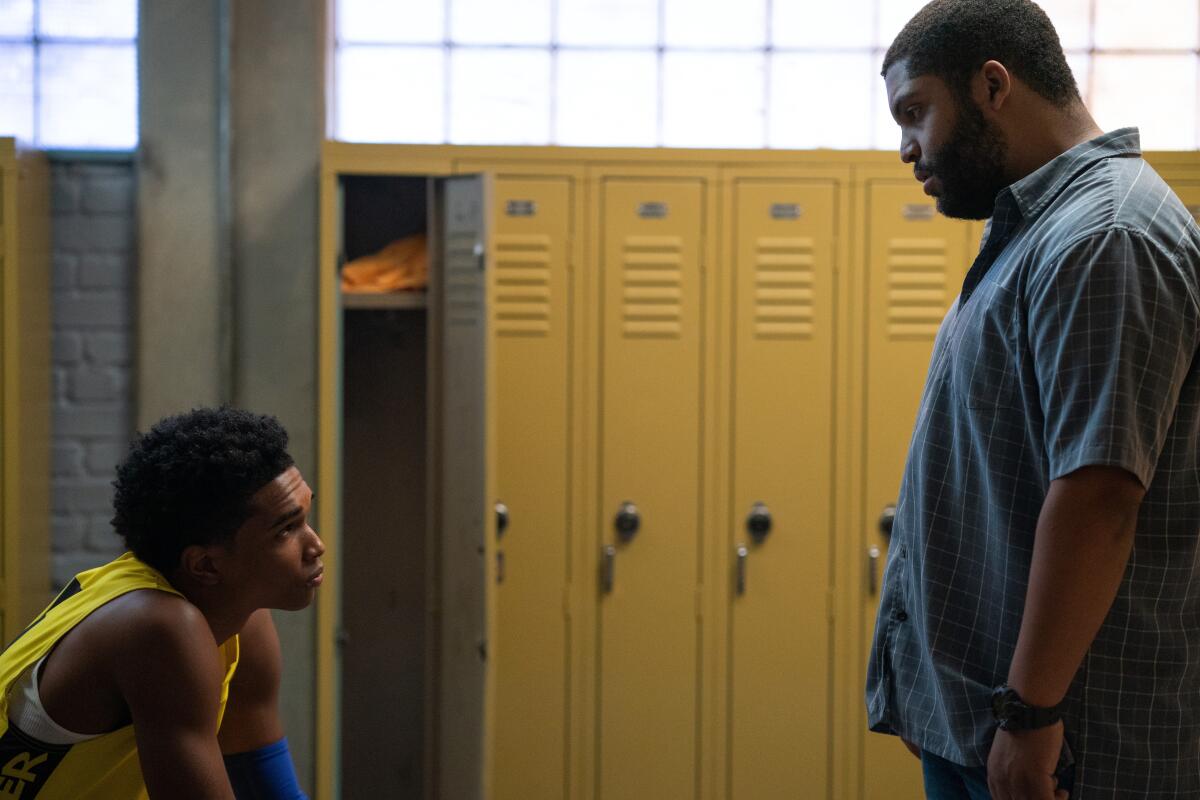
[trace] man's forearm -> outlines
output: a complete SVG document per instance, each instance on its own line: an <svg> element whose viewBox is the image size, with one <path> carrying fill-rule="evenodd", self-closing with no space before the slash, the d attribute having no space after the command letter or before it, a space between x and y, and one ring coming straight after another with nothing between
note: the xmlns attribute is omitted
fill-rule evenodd
<svg viewBox="0 0 1200 800"><path fill-rule="evenodd" d="M1136 528L1137 510L1145 490L1130 473L1114 468L1087 467L1053 482L1038 519L1028 590L1018 641L1007 680L1030 705L1047 707L1060 703L1112 604L1128 562Z"/></svg>

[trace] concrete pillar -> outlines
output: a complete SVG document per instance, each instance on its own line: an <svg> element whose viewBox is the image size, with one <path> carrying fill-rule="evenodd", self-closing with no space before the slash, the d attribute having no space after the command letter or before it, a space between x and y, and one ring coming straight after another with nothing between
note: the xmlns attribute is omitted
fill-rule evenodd
<svg viewBox="0 0 1200 800"><path fill-rule="evenodd" d="M237 334L234 351L234 401L240 406L268 411L279 417L291 435L291 452L308 480L315 481L319 153L324 131L325 0L244 0L234 3L232 123L234 303ZM302 612L274 614L287 660L281 698L290 744L305 786L313 793L315 733L315 607ZM331 584L321 591L338 591Z"/></svg>
<svg viewBox="0 0 1200 800"><path fill-rule="evenodd" d="M221 168L228 145L228 133L221 131L223 41L221 1L217 0L144 0L140 3L139 76L138 238L139 242L138 327L138 428L144 429L164 415L200 405L213 405L229 399L230 336L229 313L229 262L224 253L228 230L222 218L221 200L227 196L228 178Z"/></svg>
<svg viewBox="0 0 1200 800"><path fill-rule="evenodd" d="M324 119L327 0L142 0L140 37L141 147L139 162L139 226L140 258L138 357L138 424L143 427L168 413L198 405L226 402L279 417L291 435L291 451L303 473L315 477L318 170ZM286 661L281 702L291 749L303 787L313 793L315 725L315 609L275 615Z"/></svg>

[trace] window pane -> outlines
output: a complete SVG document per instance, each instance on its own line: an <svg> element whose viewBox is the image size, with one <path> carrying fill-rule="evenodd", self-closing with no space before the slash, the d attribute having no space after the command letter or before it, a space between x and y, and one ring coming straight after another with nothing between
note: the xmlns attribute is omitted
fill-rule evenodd
<svg viewBox="0 0 1200 800"><path fill-rule="evenodd" d="M1091 65L1091 55L1086 53L1067 53L1066 57L1077 84L1081 97L1089 108L1091 107L1090 93Z"/></svg>
<svg viewBox="0 0 1200 800"><path fill-rule="evenodd" d="M1096 48L1138 48L1161 49L1177 48L1196 49L1200 34L1198 16L1200 5L1194 0L1155 0L1151 5L1142 0L1096 0Z"/></svg>
<svg viewBox="0 0 1200 800"><path fill-rule="evenodd" d="M786 48L813 47L870 49L874 38L869 20L873 19L876 0L842 0L836 3L814 3L809 0L774 0L772 10L771 33L773 46Z"/></svg>
<svg viewBox="0 0 1200 800"><path fill-rule="evenodd" d="M878 36L876 41L877 45L886 49L912 17L926 4L929 0L880 0L878 11L879 26L877 32Z"/></svg>
<svg viewBox="0 0 1200 800"><path fill-rule="evenodd" d="M40 35L51 37L82 38L86 39L107 38L132 39L136 37L138 29L137 0L38 0Z"/></svg>
<svg viewBox="0 0 1200 800"><path fill-rule="evenodd" d="M764 47L766 42L766 0L668 0L664 0L664 41L667 46L708 47Z"/></svg>
<svg viewBox="0 0 1200 800"><path fill-rule="evenodd" d="M656 45L658 40L658 0L559 0L558 15L558 40L560 44L613 46Z"/></svg>
<svg viewBox="0 0 1200 800"><path fill-rule="evenodd" d="M33 48L29 45L0 45L0 136L14 136L23 141L32 142L34 125L33 96Z"/></svg>
<svg viewBox="0 0 1200 800"><path fill-rule="evenodd" d="M455 49L451 55L451 143L544 145L549 142L550 112L550 54L547 50L477 49Z"/></svg>
<svg viewBox="0 0 1200 800"><path fill-rule="evenodd" d="M336 0L337 34L339 42L426 43L441 43L445 37L444 0Z"/></svg>
<svg viewBox="0 0 1200 800"><path fill-rule="evenodd" d="M518 45L522 44L549 45L551 36L551 0L505 0L501 3L494 0L451 0L451 39L457 43Z"/></svg>
<svg viewBox="0 0 1200 800"><path fill-rule="evenodd" d="M1087 49L1091 47L1091 0L1038 0L1038 4L1048 15L1058 34L1064 49Z"/></svg>
<svg viewBox="0 0 1200 800"><path fill-rule="evenodd" d="M662 113L663 119L663 144L667 146L690 147L763 147L765 140L763 98L764 54L667 52L664 56Z"/></svg>
<svg viewBox="0 0 1200 800"><path fill-rule="evenodd" d="M365 47L346 46L339 49L337 56L335 137L349 141L360 141L420 143L441 143L445 141L445 56L443 48Z"/></svg>
<svg viewBox="0 0 1200 800"><path fill-rule="evenodd" d="M1099 125L1106 130L1135 125L1141 129L1143 149L1193 149L1196 145L1197 84L1197 64L1195 55L1123 56L1117 55L1097 55L1094 60L1094 97L1092 109Z"/></svg>
<svg viewBox="0 0 1200 800"><path fill-rule="evenodd" d="M878 71L882 64L883 54L878 54L873 58L872 77L872 87L869 97L872 119L872 148L898 152L900 144L900 128L892 117L888 106L885 81Z"/></svg>
<svg viewBox="0 0 1200 800"><path fill-rule="evenodd" d="M874 60L870 54L827 54L778 54L772 57L768 145L780 148L812 148L821 147L850 149L869 148L872 142L871 111L868 99L873 83L871 74Z"/></svg>
<svg viewBox="0 0 1200 800"><path fill-rule="evenodd" d="M556 144L588 146L654 146L657 142L657 84L658 60L655 52L560 51L558 55Z"/></svg>
<svg viewBox="0 0 1200 800"><path fill-rule="evenodd" d="M121 46L70 44L41 46L40 55L40 96L38 110L39 144L46 147L118 149L134 148L137 143L137 96L136 49L134 45Z"/></svg>
<svg viewBox="0 0 1200 800"><path fill-rule="evenodd" d="M25 38L32 37L33 31L33 0L0 0L0 36Z"/></svg>

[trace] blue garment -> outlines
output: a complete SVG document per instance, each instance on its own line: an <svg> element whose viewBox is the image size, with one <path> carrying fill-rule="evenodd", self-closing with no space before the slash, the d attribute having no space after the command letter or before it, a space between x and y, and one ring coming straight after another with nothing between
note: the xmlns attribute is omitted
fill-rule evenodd
<svg viewBox="0 0 1200 800"><path fill-rule="evenodd" d="M925 792L927 800L992 800L988 787L985 767L963 767L929 753L922 753L921 760Z"/></svg>
<svg viewBox="0 0 1200 800"><path fill-rule="evenodd" d="M985 767L968 767L960 766L930 753L922 753L921 758L926 800L991 800L987 782L987 772ZM1071 793L1073 786L1073 768L1069 768L1057 778L1056 787Z"/></svg>
<svg viewBox="0 0 1200 800"><path fill-rule="evenodd" d="M307 800L297 781L286 737L277 742L252 751L224 756L224 762L237 800Z"/></svg>
<svg viewBox="0 0 1200 800"><path fill-rule="evenodd" d="M1185 207L1140 155L1137 129L1123 129L1076 146L999 194L983 246L938 334L903 476L868 672L867 703L871 729L903 736L926 751L963 766L985 766L994 731L989 692L1006 680L1022 618L1038 516L1052 481L1087 465L1125 468L1146 486L1130 561L1113 605L1064 700L1065 737L1077 760L1075 792L1078 799L1200 797L1200 365L1195 358L1200 341L1200 230Z"/></svg>

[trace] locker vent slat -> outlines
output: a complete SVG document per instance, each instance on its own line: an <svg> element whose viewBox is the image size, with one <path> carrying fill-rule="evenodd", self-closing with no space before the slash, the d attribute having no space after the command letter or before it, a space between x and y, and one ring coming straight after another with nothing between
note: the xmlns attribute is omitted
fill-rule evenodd
<svg viewBox="0 0 1200 800"><path fill-rule="evenodd" d="M894 340L931 340L935 338L945 313L947 302L947 276L948 254L945 240L933 238L896 238L889 243L887 270L888 330L889 337Z"/></svg>
<svg viewBox="0 0 1200 800"><path fill-rule="evenodd" d="M495 279L495 329L498 336L547 337L551 330L551 241L548 235L501 235L496 238Z"/></svg>
<svg viewBox="0 0 1200 800"><path fill-rule="evenodd" d="M807 340L811 338L815 329L814 313L815 263L814 241L807 237L761 237L756 240L754 305L754 336L759 339Z"/></svg>
<svg viewBox="0 0 1200 800"><path fill-rule="evenodd" d="M625 238L623 245L623 332L626 338L659 338L678 339L682 334L683 264L683 239L675 236L630 236Z"/></svg>
<svg viewBox="0 0 1200 800"><path fill-rule="evenodd" d="M479 269L475 249L478 240L475 231L447 232L444 276L445 308L447 324L452 326L473 327L480 325L483 308L482 287L483 274Z"/></svg>

